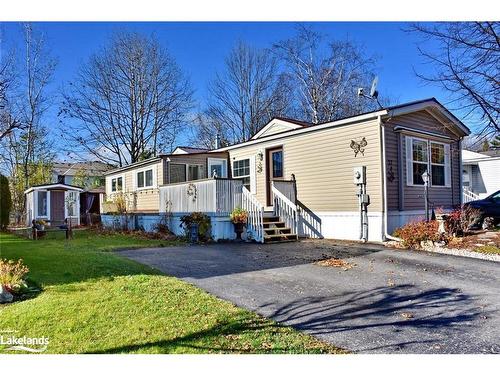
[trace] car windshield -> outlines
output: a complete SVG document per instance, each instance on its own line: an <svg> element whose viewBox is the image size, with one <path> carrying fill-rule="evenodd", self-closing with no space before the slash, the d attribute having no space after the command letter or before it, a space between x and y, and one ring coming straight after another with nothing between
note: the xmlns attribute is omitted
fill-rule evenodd
<svg viewBox="0 0 500 375"><path fill-rule="evenodd" d="M489 196L488 199L490 199L496 201L500 201L500 191L498 191L494 193Z"/></svg>

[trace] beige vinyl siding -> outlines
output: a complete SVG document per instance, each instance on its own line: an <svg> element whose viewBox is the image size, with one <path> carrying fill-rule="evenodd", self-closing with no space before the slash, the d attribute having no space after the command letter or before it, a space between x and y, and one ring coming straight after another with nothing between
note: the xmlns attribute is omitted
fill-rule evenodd
<svg viewBox="0 0 500 375"><path fill-rule="evenodd" d="M436 207L441 207L448 208L459 204L460 200L460 180L459 149L457 137L449 130L431 115L424 111L406 115L392 118L386 124L385 134L387 171L389 171L391 160L393 170L395 175L395 179L392 183L387 180L388 206L388 210L419 210L424 209L423 190L423 186L407 186L406 147L406 141L404 132L400 133L394 132L394 127L398 125L418 130L423 130L443 135L453 139L450 144L451 178L451 187L429 186L429 201ZM402 158L403 158L401 165L403 174L401 180L399 178L398 141L398 137L401 137ZM403 193L403 197L399 198L399 183L402 182ZM415 135L415 137L423 139L429 139L424 135Z"/></svg>
<svg viewBox="0 0 500 375"><path fill-rule="evenodd" d="M256 172L256 197L261 203L266 204L266 170L265 149L283 146L284 177L289 180L294 173L296 178L298 199L310 209L317 211L356 211L358 207L357 191L353 181L353 167L363 165L367 167L367 191L371 199L369 211L381 212L381 166L379 128L376 120L371 121L319 130L260 143L230 150L231 163L236 159L255 158L255 169L260 162L256 156L261 150L264 155L261 174ZM364 156L360 154L356 157L350 146L351 140L359 141L364 136L368 143L365 149Z"/></svg>
<svg viewBox="0 0 500 375"><path fill-rule="evenodd" d="M128 203L127 207L129 212L158 212L159 208L159 195L158 186L163 182L163 175L162 160L158 160L150 165L143 165L113 174L107 176L106 183L115 177L124 176L124 191L126 199ZM156 174L155 187L136 190L135 174L139 171L148 169L153 168ZM113 194L109 194L112 200Z"/></svg>
<svg viewBox="0 0 500 375"><path fill-rule="evenodd" d="M286 124L281 124L277 123L279 124L274 124L271 126L263 133L257 138L259 138L287 131L297 128L297 126Z"/></svg>

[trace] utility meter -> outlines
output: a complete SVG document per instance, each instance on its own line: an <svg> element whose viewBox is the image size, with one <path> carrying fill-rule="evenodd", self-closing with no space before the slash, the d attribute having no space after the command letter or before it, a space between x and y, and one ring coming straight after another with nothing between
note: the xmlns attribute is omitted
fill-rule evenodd
<svg viewBox="0 0 500 375"><path fill-rule="evenodd" d="M365 166L362 166L358 167L354 167L353 172L353 180L354 184L358 185L365 184L366 182L366 168Z"/></svg>

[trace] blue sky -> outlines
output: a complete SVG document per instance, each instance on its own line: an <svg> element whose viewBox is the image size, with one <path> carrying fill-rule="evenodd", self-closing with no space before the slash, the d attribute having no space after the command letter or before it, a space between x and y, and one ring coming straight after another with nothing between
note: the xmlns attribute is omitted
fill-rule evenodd
<svg viewBox="0 0 500 375"><path fill-rule="evenodd" d="M107 41L113 31L123 29L133 30L148 34L154 34L168 49L191 80L199 106L203 108L203 103L207 97L207 84L218 70L223 68L224 58L236 42L241 39L257 47L269 47L273 42L293 36L296 23L283 22L223 23L217 22L203 23L199 22L129 23L101 23L36 23L35 27L44 32L52 54L58 59L58 65L50 88L55 91L64 82L71 80L78 68L94 52ZM369 22L340 22L324 23L314 22L314 28L336 39L349 38L363 45L367 54L378 56L377 71L379 78L379 92L398 103L434 96L445 104L449 97L439 88L423 84L415 75L413 69L425 72L432 68L423 64L416 47L416 37L403 31L405 23ZM14 43L19 41L20 35L18 23L3 24L4 37ZM48 116L54 116L57 111L51 111Z"/></svg>

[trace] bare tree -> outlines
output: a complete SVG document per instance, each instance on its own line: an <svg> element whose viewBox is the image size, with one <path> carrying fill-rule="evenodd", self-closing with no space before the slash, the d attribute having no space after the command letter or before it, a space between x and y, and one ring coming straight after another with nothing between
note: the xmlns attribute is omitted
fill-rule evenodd
<svg viewBox="0 0 500 375"><path fill-rule="evenodd" d="M209 86L210 97L208 107L197 119L198 129L197 137L199 142L208 146L216 135L218 133L226 143L233 143L247 140L274 116L282 116L288 113L290 104L289 87L278 70L277 58L268 51L251 47L240 41L232 50L225 60L225 69L222 73L218 73Z"/></svg>
<svg viewBox="0 0 500 375"><path fill-rule="evenodd" d="M0 33L0 141L6 136L16 129L22 128L21 122L14 118L9 97L9 93L12 92L15 85L15 61L13 52L7 53L3 46L4 42L1 38L2 36Z"/></svg>
<svg viewBox="0 0 500 375"><path fill-rule="evenodd" d="M192 104L192 91L188 82L174 60L156 39L135 33L122 32L114 36L109 44L91 58L80 70L74 83L70 83L63 95L64 99L60 114L66 121L62 122L62 132L72 148L94 156L100 160L121 166L138 161L146 155L156 155L165 150L171 149L185 121Z"/></svg>
<svg viewBox="0 0 500 375"><path fill-rule="evenodd" d="M499 116L500 106L500 22L451 22L435 24L429 26L417 23L412 25L408 30L423 37L419 46L419 51L426 61L433 66L432 73L416 73L422 80L442 87L449 92L457 109L463 113L463 118L472 120L479 119L478 135L491 135L491 133L500 132ZM426 47L427 42L433 43L433 49Z"/></svg>
<svg viewBox="0 0 500 375"><path fill-rule="evenodd" d="M370 101L360 100L357 96L356 91L358 87L369 87L370 83L373 78L374 58L364 56L362 49L351 41L331 41L325 44L325 36L321 35L310 28L299 25L297 35L292 38L275 44L274 49L278 56L286 63L290 82L293 82L297 90L296 95L303 117L315 124L353 115L371 109L375 105Z"/></svg>
<svg viewBox="0 0 500 375"><path fill-rule="evenodd" d="M13 126L0 137L0 158L3 171L8 172L12 193L14 210L19 220L24 212L24 190L34 184L48 182L50 178L50 166L55 156L53 146L48 136L48 130L44 123L44 114L51 104L48 86L54 70L56 62L49 54L43 34L34 30L33 26L28 24L22 24L23 44L22 48L17 54L16 60L13 53L7 69L13 76L4 87L3 95L5 112L3 114Z"/></svg>

